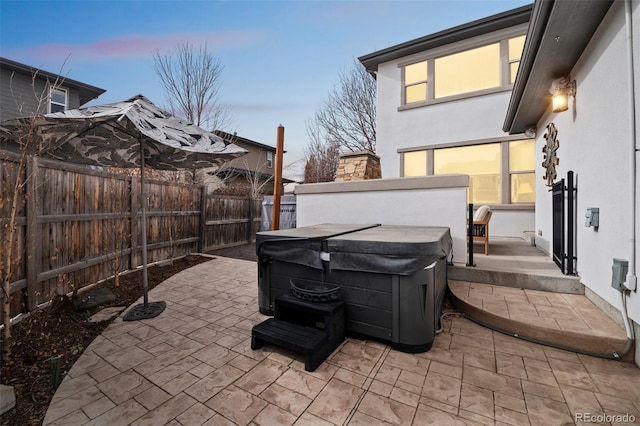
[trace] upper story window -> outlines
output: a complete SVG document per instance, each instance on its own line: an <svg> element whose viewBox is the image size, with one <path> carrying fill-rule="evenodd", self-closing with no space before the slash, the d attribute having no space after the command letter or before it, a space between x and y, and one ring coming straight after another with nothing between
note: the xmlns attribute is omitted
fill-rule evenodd
<svg viewBox="0 0 640 426"><path fill-rule="evenodd" d="M50 103L49 112L52 113L64 111L67 109L68 103L68 94L66 89L58 88L52 88L50 92Z"/></svg>
<svg viewBox="0 0 640 426"><path fill-rule="evenodd" d="M490 45L477 48L446 56L434 59L435 69L435 98L439 98L491 88L500 86L500 46L498 42Z"/></svg>
<svg viewBox="0 0 640 426"><path fill-rule="evenodd" d="M420 61L408 64L402 66L403 86L403 105L418 105L450 97L471 96L488 90L493 91L507 89L512 85L515 80L524 44L525 35L505 39L484 45L448 54L437 55Z"/></svg>
<svg viewBox="0 0 640 426"><path fill-rule="evenodd" d="M509 57L509 62L510 82L512 85L515 81L520 62L521 56L524 48L525 36L522 36L509 39L508 43Z"/></svg>
<svg viewBox="0 0 640 426"><path fill-rule="evenodd" d="M405 98L407 103L422 101L427 100L427 60L409 65L404 68L405 82Z"/></svg>
<svg viewBox="0 0 640 426"><path fill-rule="evenodd" d="M266 164L267 168L273 168L273 152L271 151L267 151L267 157Z"/></svg>

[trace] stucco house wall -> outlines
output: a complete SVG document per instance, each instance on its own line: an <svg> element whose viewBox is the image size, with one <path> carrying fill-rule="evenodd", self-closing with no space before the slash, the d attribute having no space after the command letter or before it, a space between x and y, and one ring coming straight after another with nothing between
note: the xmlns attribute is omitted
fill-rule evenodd
<svg viewBox="0 0 640 426"><path fill-rule="evenodd" d="M297 208L297 227L328 223L373 224L371 223L417 226L449 226L453 242L452 257L447 260L460 264L466 263L466 217L465 210L468 175L444 175L437 176L414 177L398 179L369 180L307 184L296 186Z"/></svg>
<svg viewBox="0 0 640 426"><path fill-rule="evenodd" d="M382 178L396 178L402 176L401 155L402 150L413 148L438 146L483 140L497 141L506 136L501 127L511 94L511 90L506 90L459 99L439 102L424 106L409 108L400 108L403 88L401 65L444 51L464 50L466 46L474 45L484 40L493 40L504 38L506 34L515 34L526 31L526 23L506 30L498 31L447 45L432 51L426 51L379 64L377 74L377 153L381 158ZM490 236L501 236L522 237L523 232L534 230L535 219L533 206L503 205L491 205L494 214L491 221Z"/></svg>
<svg viewBox="0 0 640 426"><path fill-rule="evenodd" d="M570 98L569 110L561 113L552 113L549 108L538 123L538 136L536 141L537 165L543 161L544 129L552 121L558 129L559 150L558 179L565 178L569 170L574 171L577 190L576 217L576 269L583 283L598 296L617 308L621 308L620 293L611 287L613 258L629 259L632 222L630 203L632 199L630 177L631 136L629 102L631 92L627 64L627 41L623 1L614 3L570 74L577 84L576 98ZM536 244L545 251L551 251L552 227L552 198L542 179L538 179L536 190ZM599 207L600 223L598 229L584 226L584 215L588 207ZM632 291L628 305L629 315L636 323L640 322L640 297ZM640 51L639 26L635 24L636 92L639 86L638 78ZM633 21L640 23L640 3L633 2Z"/></svg>
<svg viewBox="0 0 640 426"><path fill-rule="evenodd" d="M501 129L503 119L510 97L510 91L502 92L445 102L399 111L402 85L401 78L401 69L397 61L381 64L378 73L377 135L377 153L381 158L382 174L384 178L400 177L400 156L397 149L436 145L448 143L501 137L505 136ZM403 62L411 58L403 58Z"/></svg>

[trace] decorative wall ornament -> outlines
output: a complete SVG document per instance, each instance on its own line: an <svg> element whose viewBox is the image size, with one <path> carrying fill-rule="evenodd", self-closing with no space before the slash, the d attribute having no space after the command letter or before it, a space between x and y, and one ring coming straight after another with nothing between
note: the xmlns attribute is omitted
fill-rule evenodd
<svg viewBox="0 0 640 426"><path fill-rule="evenodd" d="M557 130L553 122L546 126L546 132L544 136L546 143L542 150L544 157L542 164L542 166L545 170L545 174L542 178L546 180L546 186L551 187L553 184L557 176L556 167L559 163L559 159L557 153L560 144L557 138Z"/></svg>

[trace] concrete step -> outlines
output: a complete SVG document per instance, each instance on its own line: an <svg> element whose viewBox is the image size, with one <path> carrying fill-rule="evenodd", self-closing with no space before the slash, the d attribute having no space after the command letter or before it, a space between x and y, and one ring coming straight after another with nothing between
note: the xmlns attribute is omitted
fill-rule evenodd
<svg viewBox="0 0 640 426"><path fill-rule="evenodd" d="M519 272L512 270L500 270L482 266L470 267L460 265L448 266L448 278L452 280L499 285L507 287L546 291L571 294L585 294L584 285L580 282L580 278L576 276L569 276L558 274L552 274L525 272Z"/></svg>
<svg viewBox="0 0 640 426"><path fill-rule="evenodd" d="M538 289L520 288L459 280L448 279L451 301L456 308L470 319L491 328L519 338L567 350L598 356L633 362L633 351L622 357L627 341L625 331L582 294L551 292Z"/></svg>

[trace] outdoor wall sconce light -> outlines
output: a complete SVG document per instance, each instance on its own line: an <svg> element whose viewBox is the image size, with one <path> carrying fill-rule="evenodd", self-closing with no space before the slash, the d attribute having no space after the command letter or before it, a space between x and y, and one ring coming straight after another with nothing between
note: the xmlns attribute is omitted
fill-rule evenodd
<svg viewBox="0 0 640 426"><path fill-rule="evenodd" d="M573 96L575 99L576 93L576 81L572 79L571 81L568 76L554 80L551 85L550 92L552 95L552 112L562 112L568 110L568 102L569 96Z"/></svg>

